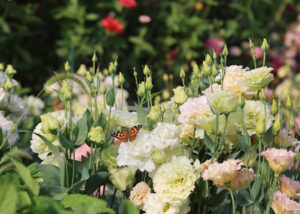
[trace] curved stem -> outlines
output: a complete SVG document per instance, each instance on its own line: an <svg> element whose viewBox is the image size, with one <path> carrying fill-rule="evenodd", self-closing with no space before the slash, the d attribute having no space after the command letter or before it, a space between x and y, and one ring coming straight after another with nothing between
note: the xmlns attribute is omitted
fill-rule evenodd
<svg viewBox="0 0 300 214"><path fill-rule="evenodd" d="M233 214L237 213L235 211L235 202L233 194L231 189L229 189L230 197L231 195L232 205L232 210Z"/></svg>

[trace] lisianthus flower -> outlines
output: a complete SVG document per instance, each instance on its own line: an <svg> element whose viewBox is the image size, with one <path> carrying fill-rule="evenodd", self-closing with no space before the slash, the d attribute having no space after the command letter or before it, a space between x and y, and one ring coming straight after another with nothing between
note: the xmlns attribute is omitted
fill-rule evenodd
<svg viewBox="0 0 300 214"><path fill-rule="evenodd" d="M109 16L105 17L105 18L101 20L101 24L108 32L113 33L122 34L124 29L124 27L120 22L119 20L114 18L110 16Z"/></svg>
<svg viewBox="0 0 300 214"><path fill-rule="evenodd" d="M136 0L119 0L119 4L129 9L136 8L137 5Z"/></svg>
<svg viewBox="0 0 300 214"><path fill-rule="evenodd" d="M117 126L128 128L130 128L138 124L138 120L136 112L130 112L126 110L113 110L111 115L111 119L113 123Z"/></svg>
<svg viewBox="0 0 300 214"><path fill-rule="evenodd" d="M300 183L299 181L295 181L289 178L284 175L284 176L281 177L280 180L281 181L280 190L282 193L286 193L289 198L299 199L300 197Z"/></svg>
<svg viewBox="0 0 300 214"><path fill-rule="evenodd" d="M217 112L221 114L228 114L236 111L238 106L237 99L236 95L232 92L228 91L221 91L212 94L208 97L209 103L212 109Z"/></svg>
<svg viewBox="0 0 300 214"><path fill-rule="evenodd" d="M274 68L266 67L261 67L249 71L245 73L244 78L245 76L245 80L251 90L256 91L267 86L273 79L273 75L270 73L273 69Z"/></svg>
<svg viewBox="0 0 300 214"><path fill-rule="evenodd" d="M32 115L39 116L41 114L42 110L45 106L44 102L40 99L31 95L31 96L25 98L24 101L25 104L29 110L29 111Z"/></svg>
<svg viewBox="0 0 300 214"><path fill-rule="evenodd" d="M10 134L10 135L7 140L10 145L16 143L19 138L19 137L18 133L14 132L11 133L10 132L13 127L13 125L14 123L6 118L0 110L0 127L2 132L3 138L4 139L8 136L9 132Z"/></svg>
<svg viewBox="0 0 300 214"><path fill-rule="evenodd" d="M267 150L261 153L267 160L272 170L277 174L279 174L285 171L290 168L296 155L294 152L290 151L288 151L285 149L268 148Z"/></svg>
<svg viewBox="0 0 300 214"><path fill-rule="evenodd" d="M219 163L215 162L209 165L207 169L203 172L202 176L204 180L211 180L215 182L215 183L219 183L223 184L227 183L231 181L237 176L238 172L243 164L241 160L230 159L223 162L224 163Z"/></svg>
<svg viewBox="0 0 300 214"><path fill-rule="evenodd" d="M179 157L174 157L171 161L160 166L157 170L153 178L153 187L155 191L159 198L162 202L177 206L183 204L188 198L191 193L195 187L195 183L198 179L200 177L200 173L198 173L198 169L195 169L188 158L184 156Z"/></svg>
<svg viewBox="0 0 300 214"><path fill-rule="evenodd" d="M138 19L139 19L139 22L143 24L150 23L151 21L151 17L146 15L140 15Z"/></svg>
<svg viewBox="0 0 300 214"><path fill-rule="evenodd" d="M257 59L262 59L264 54L261 48L257 46L255 46L254 49L255 55ZM250 57L252 57L252 52L250 48L249 53Z"/></svg>
<svg viewBox="0 0 300 214"><path fill-rule="evenodd" d="M247 188L249 184L248 183L248 173L247 171L249 170L249 179L250 183L254 180L256 176L253 169L252 168L248 169L244 168L238 172L236 177L231 181L230 186L232 190L245 189Z"/></svg>
<svg viewBox="0 0 300 214"><path fill-rule="evenodd" d="M162 202L157 194L153 193L152 193L148 195L148 198L143 208L143 209L145 212L145 214L187 214L190 210L191 209L189 205L191 201L187 200L182 203L183 204L178 205L170 204L171 203Z"/></svg>
<svg viewBox="0 0 300 214"><path fill-rule="evenodd" d="M276 191L274 194L272 202L271 207L275 213L276 214L299 214L300 212L300 203L297 203L296 201L289 199L286 193L281 193L280 191Z"/></svg>
<svg viewBox="0 0 300 214"><path fill-rule="evenodd" d="M144 205L146 202L150 193L151 193L151 188L146 184L148 183L143 182L139 182L135 187L134 186L130 192L130 196L129 197L130 201L138 207L142 209L143 209Z"/></svg>
<svg viewBox="0 0 300 214"><path fill-rule="evenodd" d="M211 50L209 51L214 50L218 56L219 55L220 55L222 51L223 47L225 43L226 42L222 39L218 38L214 37L216 38L211 38L207 39L204 45L204 46L206 50Z"/></svg>
<svg viewBox="0 0 300 214"><path fill-rule="evenodd" d="M239 57L240 56L242 52L240 48L241 47L233 46L231 48L230 46L229 52L230 56L237 57Z"/></svg>
<svg viewBox="0 0 300 214"><path fill-rule="evenodd" d="M87 159L88 157L88 153L91 153L91 149L88 145L84 143L85 144L83 144L79 147L75 149L75 160L79 161L80 163L82 160L82 156L86 157ZM73 158L73 155L72 156Z"/></svg>
<svg viewBox="0 0 300 214"><path fill-rule="evenodd" d="M156 127L151 133L159 138L160 141L157 141L153 142L154 146L158 148L159 149L163 149L167 147L174 148L179 146L178 141L181 131L179 126L176 125L171 123L159 122Z"/></svg>

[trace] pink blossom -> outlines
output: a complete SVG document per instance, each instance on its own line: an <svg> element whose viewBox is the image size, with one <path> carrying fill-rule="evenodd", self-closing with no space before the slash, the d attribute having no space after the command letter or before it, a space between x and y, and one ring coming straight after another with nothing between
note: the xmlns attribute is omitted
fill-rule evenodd
<svg viewBox="0 0 300 214"><path fill-rule="evenodd" d="M283 193L282 193L279 191L278 191L274 193L274 194L271 206L275 214L299 214L300 212L300 203L298 203L295 201L288 198L287 194Z"/></svg>
<svg viewBox="0 0 300 214"><path fill-rule="evenodd" d="M82 155L83 156L87 158L88 158L88 153L92 152L91 151L91 148L86 144L85 143L83 144L79 147L75 149L75 160L80 161L81 163L82 159Z"/></svg>
<svg viewBox="0 0 300 214"><path fill-rule="evenodd" d="M285 176L282 176L280 179L281 182L280 189L282 193L286 193L289 198L296 198L294 199L300 198L300 183L299 181L295 181Z"/></svg>
<svg viewBox="0 0 300 214"><path fill-rule="evenodd" d="M230 56L237 57L239 57L240 56L242 52L240 48L236 46L232 46L231 48L230 46L229 52Z"/></svg>
<svg viewBox="0 0 300 214"><path fill-rule="evenodd" d="M256 46L254 48L255 55L257 59L262 59L264 54L260 47ZM249 53L250 57L252 57L252 53L250 48Z"/></svg>
<svg viewBox="0 0 300 214"><path fill-rule="evenodd" d="M129 9L136 8L137 5L136 0L119 0L119 4Z"/></svg>
<svg viewBox="0 0 300 214"><path fill-rule="evenodd" d="M146 15L140 15L138 19L139 19L139 22L143 24L150 23L151 21L151 17Z"/></svg>
<svg viewBox="0 0 300 214"><path fill-rule="evenodd" d="M274 91L272 89L266 88L265 87L265 91L266 97L267 99L271 99L272 95L273 97Z"/></svg>
<svg viewBox="0 0 300 214"><path fill-rule="evenodd" d="M170 50L169 53L168 53L171 58L174 59L178 56L178 52L177 51L173 49L174 50Z"/></svg>
<svg viewBox="0 0 300 214"><path fill-rule="evenodd" d="M273 66L272 66L274 70L273 69L272 73L277 73L278 69L283 65L282 61L280 57L273 57L272 62Z"/></svg>
<svg viewBox="0 0 300 214"><path fill-rule="evenodd" d="M220 55L222 51L223 47L225 43L226 42L222 39L217 38L215 37L216 38L211 38L207 39L204 45L205 49L210 51L214 50L218 56L219 55Z"/></svg>

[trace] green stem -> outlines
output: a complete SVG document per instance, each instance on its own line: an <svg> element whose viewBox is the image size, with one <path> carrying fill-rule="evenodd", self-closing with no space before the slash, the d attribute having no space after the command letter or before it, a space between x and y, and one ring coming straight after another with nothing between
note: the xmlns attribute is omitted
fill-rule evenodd
<svg viewBox="0 0 300 214"><path fill-rule="evenodd" d="M112 107L110 105L109 110L109 116L107 125L106 136L107 137L109 129L111 117L111 111Z"/></svg>
<svg viewBox="0 0 300 214"><path fill-rule="evenodd" d="M98 114L97 99L97 95L95 92L94 97L94 107L95 117L95 121L99 120L98 119Z"/></svg>
<svg viewBox="0 0 300 214"><path fill-rule="evenodd" d="M123 83L121 86L121 111L123 108Z"/></svg>
<svg viewBox="0 0 300 214"><path fill-rule="evenodd" d="M216 147L217 143L217 134L218 130L219 126L218 128L219 124L219 115L220 114L216 113L216 123L215 136L214 135L215 139L214 138L215 142L214 141Z"/></svg>
<svg viewBox="0 0 300 214"><path fill-rule="evenodd" d="M224 128L220 142L220 144L222 144L224 136L225 136L225 132L227 127L229 114L226 114L225 117L225 124Z"/></svg>
<svg viewBox="0 0 300 214"><path fill-rule="evenodd" d="M75 178L75 148L73 148L73 160L72 175L72 183L70 184L74 184Z"/></svg>
<svg viewBox="0 0 300 214"><path fill-rule="evenodd" d="M265 214L269 214L270 212L271 205L273 198L276 187L277 182L278 178L278 177L276 174L272 185L270 200L268 201Z"/></svg>
<svg viewBox="0 0 300 214"><path fill-rule="evenodd" d="M258 174L260 174L261 164L261 137L260 136L258 137L259 141L259 161L258 170Z"/></svg>
<svg viewBox="0 0 300 214"><path fill-rule="evenodd" d="M110 207L112 208L114 203L115 195L116 197L117 188L115 187L114 191L111 202Z"/></svg>
<svg viewBox="0 0 300 214"><path fill-rule="evenodd" d="M237 213L235 211L235 202L233 194L231 189L229 189L230 197L231 195L232 204L232 208L233 214Z"/></svg>
<svg viewBox="0 0 300 214"><path fill-rule="evenodd" d="M263 61L263 68L265 66L266 56L266 52L264 52Z"/></svg>

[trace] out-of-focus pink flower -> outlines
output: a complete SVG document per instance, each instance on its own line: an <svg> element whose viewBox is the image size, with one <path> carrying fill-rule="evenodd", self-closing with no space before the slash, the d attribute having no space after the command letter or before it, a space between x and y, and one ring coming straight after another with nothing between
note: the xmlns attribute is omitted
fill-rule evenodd
<svg viewBox="0 0 300 214"><path fill-rule="evenodd" d="M102 184L100 187L100 192L98 188L93 194L93 196L98 198L102 196L104 191L104 187Z"/></svg>
<svg viewBox="0 0 300 214"><path fill-rule="evenodd" d="M256 46L254 48L255 55L257 59L262 59L264 54L260 47ZM252 57L252 53L250 48L249 53L250 57Z"/></svg>
<svg viewBox="0 0 300 214"><path fill-rule="evenodd" d="M266 88L265 87L265 91L266 97L267 99L271 99L272 95L273 97L274 91L272 89Z"/></svg>
<svg viewBox="0 0 300 214"><path fill-rule="evenodd" d="M237 57L239 57L240 56L242 52L240 48L236 46L232 46L231 48L230 46L229 52L230 56Z"/></svg>
<svg viewBox="0 0 300 214"><path fill-rule="evenodd" d="M300 183L299 181L295 181L285 176L282 176L280 179L281 183L280 187L280 191L283 193L286 193L289 198L293 198L296 199L300 198Z"/></svg>
<svg viewBox="0 0 300 214"><path fill-rule="evenodd" d="M295 166L294 166L296 171L298 171L299 170L300 172L300 165L299 161L296 161ZM296 146L294 151L297 152L299 152L300 150L300 144L299 142Z"/></svg>
<svg viewBox="0 0 300 214"><path fill-rule="evenodd" d="M146 15L140 15L138 19L139 19L139 22L143 24L150 23L151 21L151 17Z"/></svg>
<svg viewBox="0 0 300 214"><path fill-rule="evenodd" d="M279 192L281 191L276 191L274 194L272 202L271 207L275 213L276 214L296 214L300 213L300 203L298 203L295 201L288 198L287 194L283 193Z"/></svg>
<svg viewBox="0 0 300 214"><path fill-rule="evenodd" d="M178 52L177 51L173 49L174 50L170 50L168 53L170 57L170 58L174 59L178 56Z"/></svg>
<svg viewBox="0 0 300 214"><path fill-rule="evenodd" d="M216 38L211 38L207 39L204 45L205 49L208 50L212 51L213 50L215 51L217 55L220 55L222 51L223 47L225 43L226 42L222 39L217 38L215 37Z"/></svg>
<svg viewBox="0 0 300 214"><path fill-rule="evenodd" d="M271 73L275 74L275 72L276 74L278 70L283 64L283 63L280 57L273 57L272 62L273 66L271 67L273 67L273 71Z"/></svg>
<svg viewBox="0 0 300 214"><path fill-rule="evenodd" d="M110 16L109 16L105 17L105 18L101 20L101 24L108 32L113 33L122 34L124 29L124 27L120 22L119 20L114 18Z"/></svg>
<svg viewBox="0 0 300 214"><path fill-rule="evenodd" d="M290 168L296 155L295 153L291 151L287 151L286 149L282 149L268 148L267 150L261 153L267 160L272 170L277 174L279 174L285 171Z"/></svg>
<svg viewBox="0 0 300 214"><path fill-rule="evenodd" d="M91 149L88 145L84 143L85 144L83 144L79 147L76 149L75 150L75 160L80 161L81 163L82 159L82 155L83 156L88 158L88 153L91 153Z"/></svg>
<svg viewBox="0 0 300 214"><path fill-rule="evenodd" d="M136 0L119 0L119 4L129 9L136 8L137 5Z"/></svg>
<svg viewBox="0 0 300 214"><path fill-rule="evenodd" d="M298 22L300 22L300 14L298 14L297 19Z"/></svg>

